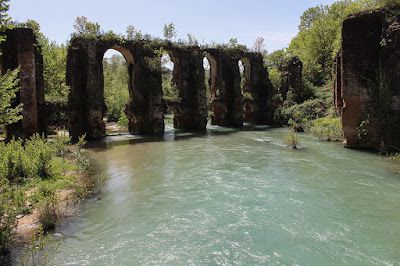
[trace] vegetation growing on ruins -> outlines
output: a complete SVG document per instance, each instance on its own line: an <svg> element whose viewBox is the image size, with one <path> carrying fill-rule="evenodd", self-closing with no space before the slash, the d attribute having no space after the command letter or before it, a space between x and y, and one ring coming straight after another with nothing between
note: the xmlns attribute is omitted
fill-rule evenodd
<svg viewBox="0 0 400 266"><path fill-rule="evenodd" d="M303 63L303 87L309 96L301 102L296 102L292 99L290 89L286 99L277 109L275 113L278 122L282 124L287 124L308 130L325 139L337 139L341 132L336 111L333 107L331 97L332 61L340 46L341 34L341 23L349 14L367 9L400 4L399 0L358 0L354 1L346 0L341 1L337 1L331 5L320 5L307 9L300 18L299 31L296 37L292 40L287 48L270 53L266 59L266 64L269 70L270 78L277 94L274 99L278 104L283 100L279 90L283 82L283 77L279 70L280 65L293 56L298 56ZM322 126L328 129L323 131Z"/></svg>

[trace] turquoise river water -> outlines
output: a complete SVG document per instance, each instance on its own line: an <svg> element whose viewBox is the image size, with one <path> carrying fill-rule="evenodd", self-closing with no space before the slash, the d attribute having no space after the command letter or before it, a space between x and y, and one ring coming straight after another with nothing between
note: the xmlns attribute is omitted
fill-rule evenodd
<svg viewBox="0 0 400 266"><path fill-rule="evenodd" d="M240 130L210 126L205 134L193 134L167 129L164 136L124 140L125 136L110 136L88 151L95 159L96 171L104 173L107 178L100 194L84 202L80 208L79 215L68 219L56 230L63 240L52 264L59 265L275 265L388 265L400 263L400 179L398 166L391 161L376 154L342 148L340 144L325 142L306 134L300 134L303 148L295 150L284 147L282 142L287 130L248 126Z"/></svg>

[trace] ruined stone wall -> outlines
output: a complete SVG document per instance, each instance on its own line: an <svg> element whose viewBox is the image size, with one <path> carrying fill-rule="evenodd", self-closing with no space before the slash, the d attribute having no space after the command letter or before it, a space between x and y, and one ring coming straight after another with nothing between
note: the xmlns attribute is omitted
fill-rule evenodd
<svg viewBox="0 0 400 266"><path fill-rule="evenodd" d="M11 30L7 30L3 33L6 37L6 41L2 42L0 46L2 53L0 60L1 68L1 73L20 67L19 78L19 83L20 89L13 104L16 105L22 102L23 106L22 114L23 118L20 122L6 126L6 138L13 136L28 137L37 132L44 132L46 126L39 123L40 117L46 114L39 112L43 110L44 100L43 58L40 49L37 45L37 41L32 29L20 28L16 28Z"/></svg>
<svg viewBox="0 0 400 266"><path fill-rule="evenodd" d="M179 103L166 103L174 112L174 128L189 130L206 130L208 112L203 61L205 53L211 62L211 89L210 108L212 112L212 124L224 126L243 126L243 120L259 124L265 124L272 120L272 111L270 107L271 87L268 77L268 73L263 64L262 55L254 53L244 53L236 50L216 49L210 49L202 50L198 47L187 47L175 46L170 43L160 43L114 39L88 38L73 38L69 47L67 65L67 84L71 89L69 97L69 126L71 135L76 138L85 133L90 138L102 138L105 134L105 126L103 119L106 112L106 107L104 103L104 81L102 63L105 52L109 49L115 49L123 54L128 64L130 101L127 105L125 111L129 120L129 131L134 134L159 133L164 132L164 122L163 118L165 106L162 100L161 49L165 49L174 63L174 70L173 81L179 92ZM245 90L251 94L253 99L245 103L245 116L238 61L243 58L246 63L246 73Z"/></svg>
<svg viewBox="0 0 400 266"><path fill-rule="evenodd" d="M294 56L285 61L280 65L278 70L282 73L282 79L283 83L281 84L279 89L281 93L284 101L286 99L287 93L291 88L296 100L299 101L301 100L301 95L303 91L302 76L302 67L303 67L302 63L298 57Z"/></svg>
<svg viewBox="0 0 400 266"><path fill-rule="evenodd" d="M101 40L94 38L76 38L71 41L68 53L67 68L67 84L71 89L69 97L69 123L70 133L75 139L86 132L88 138L97 139L105 136L105 125L103 118L106 112L106 106L104 102L104 79L102 62L105 52L109 49L114 49L120 51L124 56L128 64L129 76L129 82L128 86L131 99L127 106L125 111L129 120L129 131L133 134L149 134L162 133L164 129L161 80L160 58L155 52L156 49L150 45L131 41L126 43L121 43L117 40Z"/></svg>
<svg viewBox="0 0 400 266"><path fill-rule="evenodd" d="M341 50L336 60L336 68L334 68L334 102L340 115L345 139L345 143L348 147L380 149L382 151L400 151L400 108L399 104L400 90L400 7L372 10L354 14L345 19L342 25L342 45Z"/></svg>
<svg viewBox="0 0 400 266"><path fill-rule="evenodd" d="M244 92L250 93L252 99L245 99L243 104L244 106L244 121L247 122L257 124L268 124L273 122L273 112L272 103L273 87L268 76L268 70L264 66L263 58L261 54L257 53L247 53L242 61L245 68L245 76L246 80L244 84ZM246 77L246 67L250 68L249 71L249 78Z"/></svg>

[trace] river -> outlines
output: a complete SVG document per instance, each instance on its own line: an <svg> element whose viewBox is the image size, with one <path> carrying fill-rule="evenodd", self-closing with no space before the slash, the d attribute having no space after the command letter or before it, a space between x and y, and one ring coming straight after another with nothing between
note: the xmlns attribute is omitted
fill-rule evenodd
<svg viewBox="0 0 400 266"><path fill-rule="evenodd" d="M400 262L400 178L397 165L383 157L372 153L342 148L341 144L322 141L308 134L299 134L303 148L294 150L281 145L287 129L248 126L240 130L210 126L205 134L191 134L167 128L164 136L138 138L123 140L129 136L110 136L88 150L94 159L97 173L103 173L106 178L101 193L85 201L80 208L79 215L68 219L55 230L64 239L52 263L56 265L205 265L267 264L330 265L340 264L373 265L396 264Z"/></svg>

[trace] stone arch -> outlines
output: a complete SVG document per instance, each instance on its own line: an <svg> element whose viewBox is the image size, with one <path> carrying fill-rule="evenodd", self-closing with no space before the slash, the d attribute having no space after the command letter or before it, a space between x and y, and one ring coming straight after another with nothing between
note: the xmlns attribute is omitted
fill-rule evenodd
<svg viewBox="0 0 400 266"><path fill-rule="evenodd" d="M222 86L218 86L217 71L217 62L215 58L211 55L208 53L207 52L205 57L207 61L208 60L210 67L210 71L209 84L210 92L209 102L211 102L215 99L218 99L219 97L219 90L221 87Z"/></svg>
<svg viewBox="0 0 400 266"><path fill-rule="evenodd" d="M104 96L104 83L102 63L104 54L109 48L114 49L122 53L128 64L130 101L126 107L125 112L129 120L129 131L134 134L162 133L164 130L163 111L162 105L161 72L158 66L159 59L155 51L154 47L140 43L131 41L122 43L117 40L105 40L94 38L73 38L70 43L67 62L67 83L70 87L70 91L68 107L69 111L68 118L71 137L76 138L86 133L88 138L97 139L105 136L105 125L102 119L105 111Z"/></svg>
<svg viewBox="0 0 400 266"><path fill-rule="evenodd" d="M126 48L122 46L118 45L114 45L109 48L105 48L102 58L101 62L102 66L101 71L101 77L98 77L103 79L103 93L104 97L103 114L103 118L107 116L108 119L109 115L109 110L110 106L107 106L106 101L106 86L104 76L104 64L106 53L111 50L117 51L119 55L123 57L127 66L124 66L125 71L124 71L127 75L127 80L124 86L123 90L128 90L119 95L119 97L123 97L125 100L124 107L124 111L126 115L126 106L131 103L133 95L134 95L133 90L133 83L132 83L134 71L133 72L134 65L134 61L132 53ZM111 117L115 117L116 115L112 113ZM128 99L125 99L126 96L128 96ZM122 92L117 92L118 94ZM110 121L107 119L108 123Z"/></svg>
<svg viewBox="0 0 400 266"><path fill-rule="evenodd" d="M242 87L243 93L252 93L251 88L251 63L249 58L247 57L242 57L240 60L242 63L244 71L243 72L243 76L244 80L242 81L243 83L243 89Z"/></svg>

